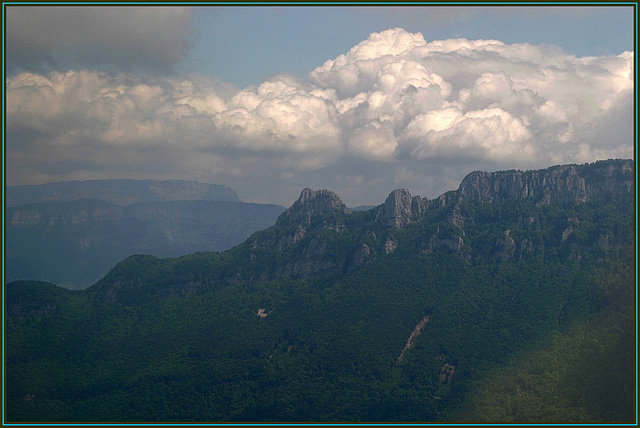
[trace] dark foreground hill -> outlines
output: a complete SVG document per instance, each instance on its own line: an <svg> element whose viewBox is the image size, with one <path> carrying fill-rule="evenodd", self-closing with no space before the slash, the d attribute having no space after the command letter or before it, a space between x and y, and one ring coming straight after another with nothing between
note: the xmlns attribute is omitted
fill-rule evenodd
<svg viewBox="0 0 640 428"><path fill-rule="evenodd" d="M332 191L305 189L296 203L281 215L274 226L254 234L241 245L223 253L199 253L178 258L132 257L119 263L100 281L86 290L69 291L44 282L9 283L5 289L6 415L8 421L174 421L191 422L244 421L633 422L636 414L634 163L628 160L613 160L584 165L564 165L543 170L469 174L458 189L433 200L412 196L405 190L393 191L383 204L368 211L351 212Z"/></svg>

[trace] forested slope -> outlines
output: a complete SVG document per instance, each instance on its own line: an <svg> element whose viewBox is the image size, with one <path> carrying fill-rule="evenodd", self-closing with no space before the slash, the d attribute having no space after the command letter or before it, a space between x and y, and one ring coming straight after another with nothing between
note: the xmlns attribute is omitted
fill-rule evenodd
<svg viewBox="0 0 640 428"><path fill-rule="evenodd" d="M632 422L635 417L635 215L632 161L609 161L579 166L563 166L531 173L505 172L480 180L470 178L457 190L432 201L395 190L383 204L368 211L350 212L333 192L305 189L296 203L282 214L274 226L251 236L245 243L223 253L198 253L178 258L132 257L119 263L100 281L86 290L70 291L46 283L20 282L8 284L5 291L6 406L8 421L342 421ZM532 190L513 192L517 185L505 190L504 184L519 181ZM535 180L548 183L536 191Z"/></svg>

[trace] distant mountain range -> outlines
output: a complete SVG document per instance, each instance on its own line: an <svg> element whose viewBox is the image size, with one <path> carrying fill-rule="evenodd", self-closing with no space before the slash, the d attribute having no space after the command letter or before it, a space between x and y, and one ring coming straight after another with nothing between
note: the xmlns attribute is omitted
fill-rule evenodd
<svg viewBox="0 0 640 428"><path fill-rule="evenodd" d="M83 288L91 285L107 273L114 264L133 254L148 254L160 257L174 257L200 251L221 251L231 248L244 240L252 233L272 225L284 208L278 205L242 203L234 190L228 187L187 181L119 180L96 180L83 182L64 182L35 186L7 187L6 234L6 266L5 273L7 282L30 279L52 282L68 288Z"/></svg>
<svg viewBox="0 0 640 428"><path fill-rule="evenodd" d="M236 192L228 186L181 180L138 180L114 179L106 180L68 181L36 185L6 186L6 205L15 206L43 202L67 202L82 199L94 199L106 201L118 205L126 205L145 202L196 200L241 202Z"/></svg>
<svg viewBox="0 0 640 428"><path fill-rule="evenodd" d="M120 262L92 287L71 291L46 282L18 281L5 286L6 420L10 422L320 422L505 423L637 423L635 169L634 160L610 160L581 165L561 165L537 171L472 172L457 189L432 200L412 195L405 189L394 190L382 204L365 211L350 210L332 190L303 189L298 200L278 217L274 225L254 233L242 243L224 252L203 252L172 258L135 255Z"/></svg>

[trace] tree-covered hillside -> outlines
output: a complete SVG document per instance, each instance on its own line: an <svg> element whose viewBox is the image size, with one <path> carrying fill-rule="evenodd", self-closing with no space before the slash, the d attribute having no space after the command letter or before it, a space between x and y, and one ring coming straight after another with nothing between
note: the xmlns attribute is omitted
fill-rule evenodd
<svg viewBox="0 0 640 428"><path fill-rule="evenodd" d="M100 281L86 290L69 291L48 283L14 282L5 288L6 421L200 422L249 421L562 422L634 422L636 414L635 206L628 163L614 161L515 177L511 171L487 178L496 193L466 187L431 202L395 191L384 204L368 211L349 211L332 192L306 190L272 227L256 233L240 246L221 253L197 253L179 258L131 257L119 263ZM508 198L499 186L517 181L555 183L553 191ZM465 184L483 187L482 178Z"/></svg>

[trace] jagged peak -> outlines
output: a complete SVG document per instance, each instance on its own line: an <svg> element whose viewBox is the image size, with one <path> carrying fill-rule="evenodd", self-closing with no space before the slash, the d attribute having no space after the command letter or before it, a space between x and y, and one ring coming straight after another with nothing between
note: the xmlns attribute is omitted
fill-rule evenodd
<svg viewBox="0 0 640 428"><path fill-rule="evenodd" d="M320 208L320 210L316 210L319 214L333 212L350 213L350 211L335 192L331 190L325 189L318 190L316 191L310 188L306 188L302 190L299 198L291 208L299 207L304 208Z"/></svg>
<svg viewBox="0 0 640 428"><path fill-rule="evenodd" d="M344 205L337 194L334 191L326 189L317 190L317 191L307 187L301 191L299 198L296 202L300 204L305 204L311 201L318 200L329 200L333 204L340 205Z"/></svg>
<svg viewBox="0 0 640 428"><path fill-rule="evenodd" d="M334 213L341 214L351 214L351 212L341 200L336 193L328 189L316 190L309 188L304 188L297 201L282 214L278 220L279 223L285 222L286 223L296 222L302 225L309 225L313 217Z"/></svg>
<svg viewBox="0 0 640 428"><path fill-rule="evenodd" d="M376 220L385 226L396 228L401 228L411 223L419 220L431 204L428 199L417 196L412 196L408 189L397 189L391 192L383 204L377 208L376 215Z"/></svg>
<svg viewBox="0 0 640 428"><path fill-rule="evenodd" d="M400 188L402 189L396 189L392 191L389 195L387 199L393 198L398 199L407 199L405 198L411 199L412 196L409 190L405 188Z"/></svg>
<svg viewBox="0 0 640 428"><path fill-rule="evenodd" d="M483 171L475 171L468 174L462 181L458 189L447 192L433 200L412 195L407 188L394 189L382 204L373 209L376 221L386 227L402 228L421 220L429 209L454 205L460 202L496 203L508 200L518 200L529 197L535 198L536 202L542 204L584 202L596 193L628 193L633 191L634 169L634 161L629 159L613 159L580 165L574 164L557 165L544 169L524 171L512 170L491 172ZM298 200L278 218L278 224L288 224L297 223L303 228L310 226L312 218L331 213L348 214L352 213L342 202L336 193L328 189L318 190L304 188ZM463 224L458 212L453 215L455 223Z"/></svg>
<svg viewBox="0 0 640 428"><path fill-rule="evenodd" d="M576 164L568 164L552 166L545 169L523 171L519 170L509 170L492 172L482 171L474 171L465 176L457 190L448 192L433 200L414 196L406 189L397 189L391 192L383 204L375 208L375 220L386 227L401 228L421 220L428 209L435 207L454 206L460 202L497 203L509 200L518 200L531 197L539 204L572 203L584 202L596 194L627 194L633 191L634 177L634 161L629 159L609 159L580 165ZM453 224L462 224L463 220L459 212L453 212Z"/></svg>

